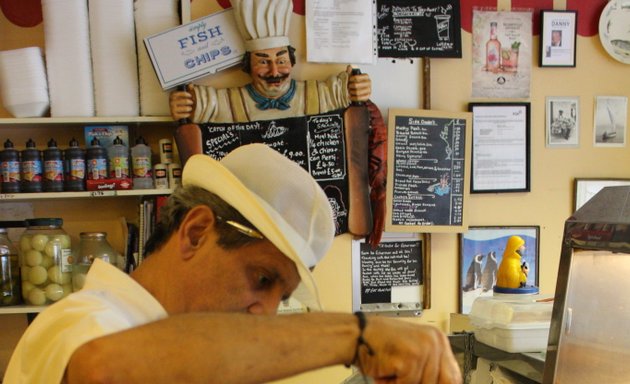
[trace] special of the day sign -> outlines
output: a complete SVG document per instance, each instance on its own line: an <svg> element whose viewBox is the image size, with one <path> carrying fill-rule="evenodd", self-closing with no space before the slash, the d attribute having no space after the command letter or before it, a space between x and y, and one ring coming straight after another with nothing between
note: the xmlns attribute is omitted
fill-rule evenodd
<svg viewBox="0 0 630 384"><path fill-rule="evenodd" d="M200 125L204 153L218 160L222 158L237 147L252 143L264 143L300 165L312 175L327 195L333 209L337 235L348 231L349 200L348 195L348 170L344 129L343 110L321 114L290 118L242 123L205 123Z"/></svg>
<svg viewBox="0 0 630 384"><path fill-rule="evenodd" d="M161 86L165 90L238 64L245 53L243 41L235 22L232 9L227 9L145 38L144 43Z"/></svg>

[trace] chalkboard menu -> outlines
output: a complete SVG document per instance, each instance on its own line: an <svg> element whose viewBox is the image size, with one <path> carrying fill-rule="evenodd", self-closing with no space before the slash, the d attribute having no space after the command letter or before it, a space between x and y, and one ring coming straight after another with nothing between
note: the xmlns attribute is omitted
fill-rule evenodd
<svg viewBox="0 0 630 384"><path fill-rule="evenodd" d="M465 113L459 114L442 113L435 111L403 110L390 110L389 143L390 147L388 163L392 165L388 175L388 202L390 210L387 230L410 231L436 231L435 226L455 229L464 227L464 197L469 185L466 163L469 156L467 149L470 115Z"/></svg>
<svg viewBox="0 0 630 384"><path fill-rule="evenodd" d="M344 131L343 110L317 115L243 123L205 123L199 125L202 132L203 152L219 160L239 146L252 143L264 143L299 164L310 173L323 189L331 202L336 223L336 234L346 233L348 229L348 189Z"/></svg>
<svg viewBox="0 0 630 384"><path fill-rule="evenodd" d="M460 0L377 0L377 29L378 57L401 58L432 57L462 58L460 4Z"/></svg>
<svg viewBox="0 0 630 384"><path fill-rule="evenodd" d="M353 311L394 312L401 314L419 315L425 306L427 289L425 280L428 251L428 234L396 234L386 233L378 246L374 247L363 241L353 241L352 250L353 284Z"/></svg>

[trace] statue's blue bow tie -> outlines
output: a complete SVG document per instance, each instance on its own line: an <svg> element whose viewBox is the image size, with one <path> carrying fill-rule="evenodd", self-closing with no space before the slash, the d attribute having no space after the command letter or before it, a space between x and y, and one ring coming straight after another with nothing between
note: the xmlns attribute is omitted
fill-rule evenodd
<svg viewBox="0 0 630 384"><path fill-rule="evenodd" d="M263 96L256 91L251 83L246 85L246 89L251 97L256 103L256 107L261 110L274 109L282 110L286 110L290 108L290 103L293 98L295 94L296 86L295 80L291 80L290 86L288 91L283 95L276 99L271 99Z"/></svg>

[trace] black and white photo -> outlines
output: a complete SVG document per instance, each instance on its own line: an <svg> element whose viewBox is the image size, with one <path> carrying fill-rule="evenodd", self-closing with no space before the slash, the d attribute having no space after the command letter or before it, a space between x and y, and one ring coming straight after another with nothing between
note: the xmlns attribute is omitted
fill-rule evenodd
<svg viewBox="0 0 630 384"><path fill-rule="evenodd" d="M546 140L547 147L577 147L579 144L579 97L546 97Z"/></svg>

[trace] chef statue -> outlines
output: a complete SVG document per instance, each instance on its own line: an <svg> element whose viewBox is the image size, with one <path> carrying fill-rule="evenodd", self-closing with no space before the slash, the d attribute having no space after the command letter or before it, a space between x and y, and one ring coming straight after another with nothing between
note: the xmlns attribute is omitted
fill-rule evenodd
<svg viewBox="0 0 630 384"><path fill-rule="evenodd" d="M507 242L497 274L497 282L493 292L500 293L513 294L524 293L529 294L538 293L538 287L526 286L529 269L527 263L522 261L522 256L525 249L525 241L519 236L511 236Z"/></svg>
<svg viewBox="0 0 630 384"><path fill-rule="evenodd" d="M196 124L207 123L242 123L319 114L341 109L359 103L364 104L366 118L359 129L353 129L349 138L346 128L346 146L356 146L345 150L348 154L349 174L353 172L353 160L358 152L364 156L364 170L355 170L354 174L365 174L365 180L356 182L349 180L350 209L349 214L349 232L357 236L366 236L366 240L375 247L379 243L384 226L387 143L387 129L379 110L369 99L371 92L371 80L367 74L362 74L348 66L347 70L324 80L310 80L302 81L293 79L291 73L296 61L295 49L289 44L289 25L293 9L291 0L231 0L237 26L244 40L246 53L243 58L242 69L251 76L251 82L241 87L219 89L211 86L189 84L186 89L171 92L169 103L172 117L181 123L190 121L194 124L181 124L175 135L182 163L192 154L203 152L201 131ZM354 204L353 195L364 200L366 204ZM358 122L349 122L346 117L345 125Z"/></svg>

